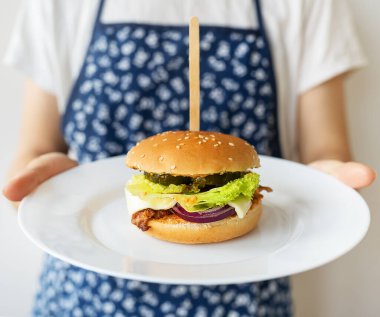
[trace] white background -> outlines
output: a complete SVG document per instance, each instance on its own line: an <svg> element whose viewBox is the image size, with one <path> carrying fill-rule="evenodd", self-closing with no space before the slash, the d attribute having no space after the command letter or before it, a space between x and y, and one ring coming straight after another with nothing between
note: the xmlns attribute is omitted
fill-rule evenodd
<svg viewBox="0 0 380 317"><path fill-rule="evenodd" d="M293 280L296 317L354 317L359 316L372 317L379 316L380 308L380 221L380 209L379 180L370 188L362 191L364 197L368 202L372 212L372 221L369 233L361 244L350 253L325 267L295 276ZM371 64L367 69L356 74L348 80L347 91L349 128L354 156L359 160L367 163L380 171L380 106L380 43L379 39L380 29L380 1L372 0L350 0L364 47ZM1 197L0 202L0 316L26 316L30 310L33 296L37 283L39 267L43 256L22 234L17 225L16 213ZM0 179L0 186L4 183L6 169L11 160L18 134L23 81L20 75L0 65ZM20 0L13 1L1 2L0 19L0 56L2 56L7 43Z"/></svg>

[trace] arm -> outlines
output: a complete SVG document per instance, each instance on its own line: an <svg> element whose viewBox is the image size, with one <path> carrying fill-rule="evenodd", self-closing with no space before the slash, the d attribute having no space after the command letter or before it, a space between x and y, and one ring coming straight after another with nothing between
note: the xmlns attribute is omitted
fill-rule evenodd
<svg viewBox="0 0 380 317"><path fill-rule="evenodd" d="M76 163L68 158L64 153L68 150L60 132L60 117L57 105L56 98L35 85L32 81L28 81L26 85L21 124L21 128L17 151L8 173L8 178L10 180L3 190L4 195L11 201L19 201L33 190L41 183L52 176L76 165Z"/></svg>
<svg viewBox="0 0 380 317"><path fill-rule="evenodd" d="M369 167L361 163L351 162L351 156L346 128L344 107L345 103L344 96L344 75L334 78L302 94L299 99L298 114L298 141L300 157L302 162L316 168L333 175L353 188L360 188L370 185L375 179L375 172Z"/></svg>

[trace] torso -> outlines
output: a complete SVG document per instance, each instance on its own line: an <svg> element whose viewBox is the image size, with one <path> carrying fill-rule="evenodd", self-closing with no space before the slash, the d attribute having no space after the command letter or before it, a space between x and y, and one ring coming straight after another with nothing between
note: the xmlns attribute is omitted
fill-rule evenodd
<svg viewBox="0 0 380 317"><path fill-rule="evenodd" d="M187 27L171 25L167 26L137 23L102 23L98 19L82 69L66 106L62 126L71 154L82 163L124 153L139 140L155 133L167 130L187 129L188 119L188 106ZM78 316L102 316L106 314L149 316L232 316L291 316L291 304L287 279L235 285L209 286L162 285L117 279L89 272L48 257L42 279L43 291L38 295L37 308L44 303L62 311L78 311ZM201 28L201 83L202 98L201 129L235 134L255 145L260 154L281 156L278 131L276 87L272 61L262 19L257 2L252 2L254 14L258 23L256 27L244 28L205 26ZM60 303L49 297L49 292L60 298ZM65 290L65 285L70 285L70 291ZM48 278L53 274L57 279ZM36 317L40 310L36 309Z"/></svg>

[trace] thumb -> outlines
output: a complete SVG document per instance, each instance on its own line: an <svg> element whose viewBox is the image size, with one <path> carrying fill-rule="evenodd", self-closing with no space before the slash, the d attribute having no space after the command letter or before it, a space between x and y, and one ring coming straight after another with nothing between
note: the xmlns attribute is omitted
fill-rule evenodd
<svg viewBox="0 0 380 317"><path fill-rule="evenodd" d="M9 181L4 188L3 191L4 196L11 201L20 201L35 189L42 183L52 177L69 169L78 165L74 160L72 160L66 155L62 153L53 153L45 154L34 159L16 176Z"/></svg>

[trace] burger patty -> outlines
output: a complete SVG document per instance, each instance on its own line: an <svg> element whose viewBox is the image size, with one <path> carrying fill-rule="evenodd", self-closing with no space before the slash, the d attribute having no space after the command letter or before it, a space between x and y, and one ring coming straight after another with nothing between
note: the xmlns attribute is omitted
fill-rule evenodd
<svg viewBox="0 0 380 317"><path fill-rule="evenodd" d="M140 229L143 231L147 231L150 228L148 224L151 219L158 219L163 218L169 216L175 216L181 218L175 214L172 209L162 210L155 210L150 208L146 208L137 212L132 215L132 224L136 225ZM261 191L273 192L270 187L259 186L255 192L252 198L252 204L260 202L263 197Z"/></svg>

